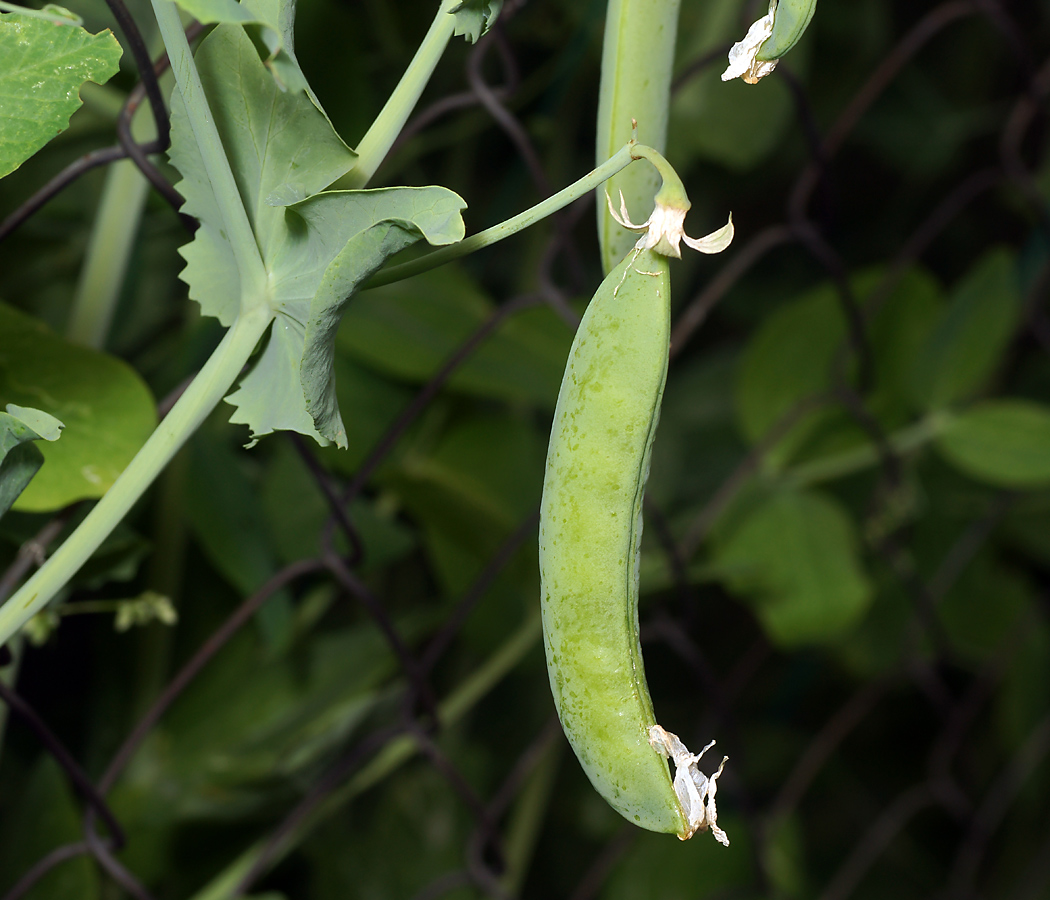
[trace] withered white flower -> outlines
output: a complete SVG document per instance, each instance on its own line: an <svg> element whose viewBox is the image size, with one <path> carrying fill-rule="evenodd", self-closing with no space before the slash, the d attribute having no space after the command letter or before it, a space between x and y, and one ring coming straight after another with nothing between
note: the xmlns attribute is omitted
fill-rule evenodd
<svg viewBox="0 0 1050 900"><path fill-rule="evenodd" d="M755 84L763 77L774 71L779 60L760 61L756 58L760 48L772 34L778 0L771 0L768 13L752 25L744 39L733 46L729 53L729 65L721 77L724 82L740 77L749 84Z"/></svg>
<svg viewBox="0 0 1050 900"><path fill-rule="evenodd" d="M658 254L681 259L680 244L683 240L691 248L705 254L713 254L721 252L729 246L734 237L734 228L731 214L725 226L700 239L690 238L684 231L684 217L689 210L657 203L651 215L645 222L637 224L630 221L624 198L621 191L619 214L614 207L610 196L606 194L610 213L617 223L627 229L644 233L635 245L635 249L651 249Z"/></svg>
<svg viewBox="0 0 1050 900"><path fill-rule="evenodd" d="M715 743L714 739L698 754L692 755L677 736L654 724L649 731L649 744L664 757L671 759L676 768L673 785L689 824L689 833L679 836L683 841L697 832L709 829L716 840L728 847L730 842L724 831L717 826L717 811L715 801L717 782L729 757L724 757L717 770L709 778L696 767L700 759Z"/></svg>

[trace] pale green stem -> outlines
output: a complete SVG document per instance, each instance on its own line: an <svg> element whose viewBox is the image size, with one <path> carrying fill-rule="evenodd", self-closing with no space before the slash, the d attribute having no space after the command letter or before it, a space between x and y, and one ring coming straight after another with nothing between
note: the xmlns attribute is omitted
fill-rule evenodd
<svg viewBox="0 0 1050 900"><path fill-rule="evenodd" d="M504 843L505 872L501 880L502 887L507 896L512 898L520 895L548 808L564 742L556 740L549 743L535 769L523 786L506 827Z"/></svg>
<svg viewBox="0 0 1050 900"><path fill-rule="evenodd" d="M669 114L670 92L680 0L609 0L606 15L598 104L596 160L604 159L631 137L662 152L665 148ZM615 199L622 190L629 211L636 221L644 221L653 209L655 195L661 183L652 170L637 166L609 181L608 189ZM604 197L599 196L597 208L599 240L605 272L614 268L630 250L638 236L621 227L609 213ZM632 119L637 121L637 133L633 131Z"/></svg>
<svg viewBox="0 0 1050 900"><path fill-rule="evenodd" d="M265 267L246 211L212 114L182 26L177 7L172 0L151 0L178 89L185 104L188 121L201 154L207 176L219 208L240 276L242 312L246 304L267 302L264 290L267 280Z"/></svg>
<svg viewBox="0 0 1050 900"><path fill-rule="evenodd" d="M0 645L4 644L66 584L102 543L180 448L227 393L272 320L272 313L265 307L257 306L236 320L208 361L118 479L71 535L46 562L0 609Z"/></svg>
<svg viewBox="0 0 1050 900"><path fill-rule="evenodd" d="M460 242L432 252L409 262L384 268L365 284L365 290L409 278L481 249L506 238L530 226L584 196L610 177L638 159L639 146L631 142L622 148L607 161L587 175L538 204L504 222L476 234Z"/></svg>
<svg viewBox="0 0 1050 900"><path fill-rule="evenodd" d="M494 654L439 706L439 719L446 728L460 719L501 682L537 642L541 632L539 616L529 617L508 640ZM419 749L416 739L410 736L403 736L392 741L368 764L297 826L269 861L272 866L286 855L319 823L336 812L351 800L376 784L417 753ZM248 849L203 889L190 900L232 900L236 888L258 859L266 844L261 841Z"/></svg>
<svg viewBox="0 0 1050 900"><path fill-rule="evenodd" d="M880 458L878 449L874 444L868 443L855 449L800 465L785 472L776 479L778 484L790 488L800 488L850 475L879 464ZM895 454L904 455L911 453L935 439L944 429L948 417L938 414L933 414L888 436L887 443Z"/></svg>
<svg viewBox="0 0 1050 900"><path fill-rule="evenodd" d="M130 159L112 163L108 170L101 200L96 216L76 290L66 335L71 342L101 350L105 345L127 273L130 258L149 191L149 183ZM147 140L155 131L149 109L141 106L132 123L132 133L136 140Z"/></svg>
<svg viewBox="0 0 1050 900"><path fill-rule="evenodd" d="M436 16L404 75L379 114L356 148L358 158L353 168L334 185L337 189L359 189L365 187L386 156L410 116L440 59L454 31L455 17L450 12L461 0L443 0Z"/></svg>

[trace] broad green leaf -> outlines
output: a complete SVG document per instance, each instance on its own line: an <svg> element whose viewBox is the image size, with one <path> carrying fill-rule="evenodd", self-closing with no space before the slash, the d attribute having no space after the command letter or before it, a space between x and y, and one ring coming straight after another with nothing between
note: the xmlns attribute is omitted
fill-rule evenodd
<svg viewBox="0 0 1050 900"><path fill-rule="evenodd" d="M1018 279L1012 252L995 249L975 264L953 291L948 308L916 357L912 371L913 398L922 409L940 409L972 396L988 382L996 370L1017 326L1021 304Z"/></svg>
<svg viewBox="0 0 1050 900"><path fill-rule="evenodd" d="M287 232L285 209L269 202L271 196L288 195L301 199L325 188L352 167L356 156L338 137L327 118L303 93L281 93L260 60L253 44L241 28L220 25L203 41L195 56L208 103L235 175L239 191L262 252L270 259ZM177 186L186 200L182 210L202 221L194 240L179 251L188 263L181 277L190 285L190 296L199 302L205 314L217 317L225 325L231 324L239 309L240 288L236 263L209 180L189 124L181 94L176 90L172 97L172 145L169 156L184 178Z"/></svg>
<svg viewBox="0 0 1050 900"><path fill-rule="evenodd" d="M239 27L220 25L203 43L196 56L204 87L270 278L269 300L277 316L264 348L238 390L227 399L237 408L230 421L249 425L254 440L277 429L292 430L346 447L347 439L336 401L332 360L336 328L349 296L391 255L423 237L433 244L451 243L463 238L462 199L448 189L432 187L317 193L349 169L356 158L335 133L325 116L305 94L280 93L259 59L251 41ZM179 186L187 200L185 210L203 221L192 243L181 251L188 262L182 276L205 312L230 325L239 310L240 289L235 260L185 115L184 104L173 100L173 161L185 177Z"/></svg>
<svg viewBox="0 0 1050 900"><path fill-rule="evenodd" d="M503 414L473 418L450 427L433 448L416 448L407 452L396 469L383 476L383 483L396 491L409 514L423 527L428 552L448 594L456 596L466 588L510 533L539 505L545 440L525 421Z"/></svg>
<svg viewBox="0 0 1050 900"><path fill-rule="evenodd" d="M833 286L825 285L797 300L787 303L765 319L750 341L740 361L735 390L738 419L744 436L751 444L759 441L767 432L800 403L828 390L833 380L833 365L846 337L845 322ZM824 413L817 411L802 417L781 443L776 455L778 461L785 459L814 428Z"/></svg>
<svg viewBox="0 0 1050 900"><path fill-rule="evenodd" d="M198 538L199 546L219 573L244 597L252 595L275 573L278 567L274 554L269 546L265 520L257 486L245 471L243 457L226 444L226 432L204 427L189 443L187 490L185 500L188 519ZM287 590L280 590L261 608L257 620L271 647L283 649L291 637L291 596Z"/></svg>
<svg viewBox="0 0 1050 900"><path fill-rule="evenodd" d="M82 28L19 14L0 13L0 168L0 177L9 174L68 126L70 117L81 105L79 89L86 80L103 84L117 72L122 50L109 30L93 36Z"/></svg>
<svg viewBox="0 0 1050 900"><path fill-rule="evenodd" d="M338 351L390 376L414 383L425 383L464 343L497 312L497 308L460 267L445 266L412 279L360 293L347 310L337 338ZM553 410L572 335L562 320L546 305L527 309L504 320L451 375L449 388L473 395L535 404Z"/></svg>
<svg viewBox="0 0 1050 900"><path fill-rule="evenodd" d="M6 412L0 413L0 516L7 512L11 506L43 464L44 458L42 452L31 443L37 440L56 441L60 435L64 423L39 410L20 407L9 403Z"/></svg>
<svg viewBox="0 0 1050 900"><path fill-rule="evenodd" d="M984 402L961 413L947 418L936 444L944 458L959 470L976 479L996 486L1018 489L1029 489L1050 486L1050 407L1026 400L1004 399Z"/></svg>
<svg viewBox="0 0 1050 900"><path fill-rule="evenodd" d="M795 300L786 303L766 318L749 342L740 361L735 390L738 418L745 438L754 444L798 405L835 387L836 377L854 375L845 317L836 287L826 283ZM900 427L910 410L910 374L914 356L928 336L941 309L940 290L932 277L920 270L910 270L899 279L890 294L882 300L867 324L867 336L874 364L874 390L869 399L870 407L887 428ZM793 457L807 441L807 457L836 452L869 440L847 415L829 408L802 415L769 457L774 466ZM850 280L854 296L861 307L881 285L885 271L880 267L861 272Z"/></svg>
<svg viewBox="0 0 1050 900"><path fill-rule="evenodd" d="M294 26L295 0L176 0L179 6L203 24L227 23L257 30L260 41L270 54L264 61L279 89L296 92L306 90L315 104L317 99L310 92L304 75L294 54Z"/></svg>
<svg viewBox="0 0 1050 900"><path fill-rule="evenodd" d="M474 43L492 27L499 15L503 4L503 0L464 0L449 12L456 17L455 35L463 35L468 42Z"/></svg>
<svg viewBox="0 0 1050 900"><path fill-rule="evenodd" d="M47 511L57 509L77 500L102 496L149 436L156 423L155 403L147 387L130 366L115 358L68 342L50 332L42 323L0 303L0 404L13 403L42 410L66 424L61 440L39 446L46 464L17 500L13 508L25 511Z"/></svg>
<svg viewBox="0 0 1050 900"><path fill-rule="evenodd" d="M772 641L785 648L834 640L856 623L870 603L872 589L858 557L857 539L851 518L838 502L821 493L792 491L774 495L751 512L716 548L716 563L727 568L725 582L731 591L746 598Z"/></svg>

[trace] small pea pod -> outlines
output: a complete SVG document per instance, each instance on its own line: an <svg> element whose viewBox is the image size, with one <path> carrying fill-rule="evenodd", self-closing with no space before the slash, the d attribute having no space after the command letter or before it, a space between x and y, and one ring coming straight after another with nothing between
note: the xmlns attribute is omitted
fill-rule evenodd
<svg viewBox="0 0 1050 900"><path fill-rule="evenodd" d="M716 252L731 240L732 225L698 242L683 236L681 227L688 201L668 209L657 194L657 207L645 227L617 217L625 227L647 231L637 245L606 277L588 307L571 348L560 391L547 458L540 522L541 605L550 684L564 730L592 785L622 816L646 829L677 834L684 839L707 826L723 843L729 843L714 820L714 782L695 769L699 756L691 756L678 740L657 726L643 668L638 631L638 586L643 494L667 371L670 327L668 255L677 256L680 239L706 252ZM672 784L666 758L673 760L677 774Z"/></svg>
<svg viewBox="0 0 1050 900"><path fill-rule="evenodd" d="M721 79L727 81L738 77L752 84L774 71L781 57L796 45L811 22L816 9L817 0L770 0L767 14L752 25L744 39L733 46L729 54L729 64Z"/></svg>

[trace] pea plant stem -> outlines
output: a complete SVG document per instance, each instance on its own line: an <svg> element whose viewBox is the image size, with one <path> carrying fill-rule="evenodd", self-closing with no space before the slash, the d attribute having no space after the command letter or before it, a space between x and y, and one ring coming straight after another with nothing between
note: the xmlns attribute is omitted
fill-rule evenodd
<svg viewBox="0 0 1050 900"><path fill-rule="evenodd" d="M366 283L365 288L372 288L409 278L496 243L532 225L589 193L609 178L634 162L645 148L630 141L605 162L577 181L525 211L497 225L473 235L458 243L429 253L409 262L390 266L381 270Z"/></svg>
<svg viewBox="0 0 1050 900"><path fill-rule="evenodd" d="M631 136L662 153L665 148L669 114L670 92L680 0L608 0L604 35L596 139L596 159L603 160ZM645 220L653 209L654 196L661 185L659 175L645 167L636 167L611 180L608 188L615 198L622 190L629 212L639 221ZM636 235L618 225L611 215L603 198L599 197L597 206L598 228L604 271L614 268L633 245Z"/></svg>
<svg viewBox="0 0 1050 900"><path fill-rule="evenodd" d="M123 518L176 453L227 393L272 320L272 312L261 302L235 320L214 353L125 470L72 534L46 562L0 609L0 645L4 644L68 582Z"/></svg>
<svg viewBox="0 0 1050 900"><path fill-rule="evenodd" d="M265 287L267 283L266 270L246 211L205 94L175 3L170 0L151 0L178 89L184 102L188 121L197 144L230 241L240 277L242 312L246 304L266 302Z"/></svg>
<svg viewBox="0 0 1050 900"><path fill-rule="evenodd" d="M451 13L460 0L443 0L436 16L404 75L379 114L356 148L358 158L352 170L336 183L335 187L342 189L359 189L365 187L386 156L411 114L454 32L455 18Z"/></svg>
<svg viewBox="0 0 1050 900"><path fill-rule="evenodd" d="M148 182L131 160L123 160L110 165L77 287L65 335L72 341L96 349L101 349L105 344L125 280L131 255L148 194ZM137 115L133 121L133 135L138 139L148 139L148 132L155 131L147 115Z"/></svg>

